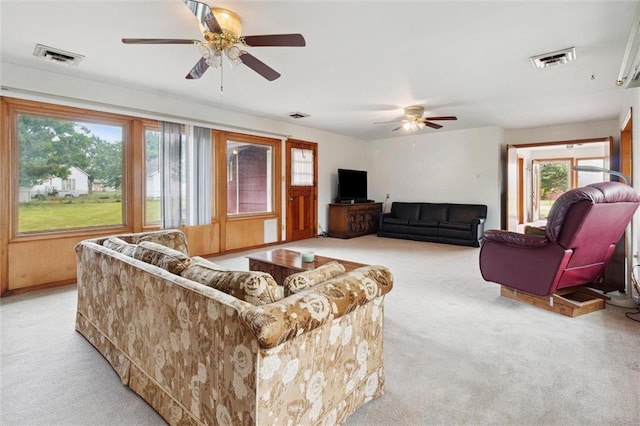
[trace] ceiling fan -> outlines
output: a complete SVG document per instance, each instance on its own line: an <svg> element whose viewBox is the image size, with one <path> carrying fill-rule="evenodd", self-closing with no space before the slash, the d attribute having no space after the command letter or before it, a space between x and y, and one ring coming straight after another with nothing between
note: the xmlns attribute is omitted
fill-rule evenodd
<svg viewBox="0 0 640 426"><path fill-rule="evenodd" d="M210 68L222 68L223 54L232 66L242 63L250 68L271 82L280 77L279 73L243 49L244 46L258 47L267 46L294 47L302 47L306 45L304 37L300 34L282 34L241 36L241 21L239 16L232 11L220 8L210 8L207 4L193 0L182 0L199 21L204 40L186 39L161 39L123 38L122 43L127 44L188 44L199 45L202 57L189 72L185 78L190 79L198 79Z"/></svg>
<svg viewBox="0 0 640 426"><path fill-rule="evenodd" d="M402 120L395 120L383 122L377 122L373 124L376 124L398 122L404 123L403 124L391 130L395 131L403 128L408 131L414 132L422 129L426 126L430 127L434 129L439 129L443 127L442 125L432 122L432 121L451 120L457 120L457 117L453 116L423 117L424 111L424 107L420 106L410 106L404 108L404 114L405 118Z"/></svg>

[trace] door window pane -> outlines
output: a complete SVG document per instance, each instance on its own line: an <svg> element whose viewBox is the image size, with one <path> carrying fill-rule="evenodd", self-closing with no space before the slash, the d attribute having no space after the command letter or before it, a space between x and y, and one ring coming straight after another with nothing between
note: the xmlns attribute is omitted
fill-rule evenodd
<svg viewBox="0 0 640 426"><path fill-rule="evenodd" d="M291 148L291 186L313 186L314 180L314 160L313 156L314 152L307 149Z"/></svg>
<svg viewBox="0 0 640 426"><path fill-rule="evenodd" d="M570 171L571 165L571 160L552 160L548 161L540 160L535 160L533 164L538 166L538 183L539 211L538 215L541 219L546 218L552 205L558 197L571 188L571 175Z"/></svg>
<svg viewBox="0 0 640 426"><path fill-rule="evenodd" d="M123 170L123 145L124 125L102 124L24 114L18 114L17 119L19 186L18 233L26 233L119 225L123 224L122 182Z"/></svg>
<svg viewBox="0 0 640 426"><path fill-rule="evenodd" d="M273 151L271 146L265 145L233 141L229 140L227 144L227 211L228 215L273 212Z"/></svg>

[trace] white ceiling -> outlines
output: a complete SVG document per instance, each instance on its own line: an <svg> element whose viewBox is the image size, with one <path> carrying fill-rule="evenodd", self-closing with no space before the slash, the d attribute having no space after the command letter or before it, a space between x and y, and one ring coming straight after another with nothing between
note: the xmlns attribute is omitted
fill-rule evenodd
<svg viewBox="0 0 640 426"><path fill-rule="evenodd" d="M288 114L295 111L311 115L294 123L368 140L402 135L402 131L391 133L394 124L372 124L378 121L401 119L403 107L415 104L425 105L425 115L457 115L458 122L443 122L443 130L422 129L423 133L498 125L509 129L617 118L625 91L615 84L638 2L624 1L389 1L208 1L209 5L231 9L243 18L243 35L302 32L308 44L303 48L258 47L245 49L283 74L277 81L269 82L245 66L224 71L224 96L220 95L221 72L211 69L198 81L183 78L200 57L196 45L122 45L120 38L201 38L197 20L181 0L113 1L82 0L68 1L1 0L2 56L4 62L137 88L215 106L291 122ZM31 55L37 43L85 55L79 66L72 67L46 62ZM529 56L575 46L578 60L567 65L535 70Z"/></svg>

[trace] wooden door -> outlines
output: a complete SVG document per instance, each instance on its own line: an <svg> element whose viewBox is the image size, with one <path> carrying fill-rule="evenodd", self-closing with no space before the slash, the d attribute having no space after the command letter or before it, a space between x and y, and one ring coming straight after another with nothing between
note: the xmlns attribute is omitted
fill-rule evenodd
<svg viewBox="0 0 640 426"><path fill-rule="evenodd" d="M286 175L285 173L287 197L286 220L286 241L292 241L310 238L316 236L317 224L317 143L294 140L287 140L286 145Z"/></svg>

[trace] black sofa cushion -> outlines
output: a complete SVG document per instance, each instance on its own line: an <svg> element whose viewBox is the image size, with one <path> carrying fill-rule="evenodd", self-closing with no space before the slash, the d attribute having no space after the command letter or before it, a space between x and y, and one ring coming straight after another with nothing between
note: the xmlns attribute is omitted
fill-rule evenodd
<svg viewBox="0 0 640 426"><path fill-rule="evenodd" d="M412 220L408 221L408 225L423 227L437 227L439 223L437 220Z"/></svg>
<svg viewBox="0 0 640 426"><path fill-rule="evenodd" d="M424 203L420 203L420 211L419 220L424 221L447 221L447 215L448 205L446 204Z"/></svg>
<svg viewBox="0 0 640 426"><path fill-rule="evenodd" d="M471 231L472 227L472 223L458 223L444 222L440 222L439 225L440 228L458 230L467 231Z"/></svg>
<svg viewBox="0 0 640 426"><path fill-rule="evenodd" d="M418 220L419 216L420 207L419 203L403 202L393 202L391 210L391 216L401 219Z"/></svg>
<svg viewBox="0 0 640 426"><path fill-rule="evenodd" d="M410 221L409 219L390 217L384 217L383 219L383 223L387 224L391 224L408 225Z"/></svg>
<svg viewBox="0 0 640 426"><path fill-rule="evenodd" d="M468 204L470 205L456 204L449 204L448 213L448 217L446 221L452 223L471 223L475 219L479 217L486 218L487 212L487 206L483 205L476 205Z"/></svg>

